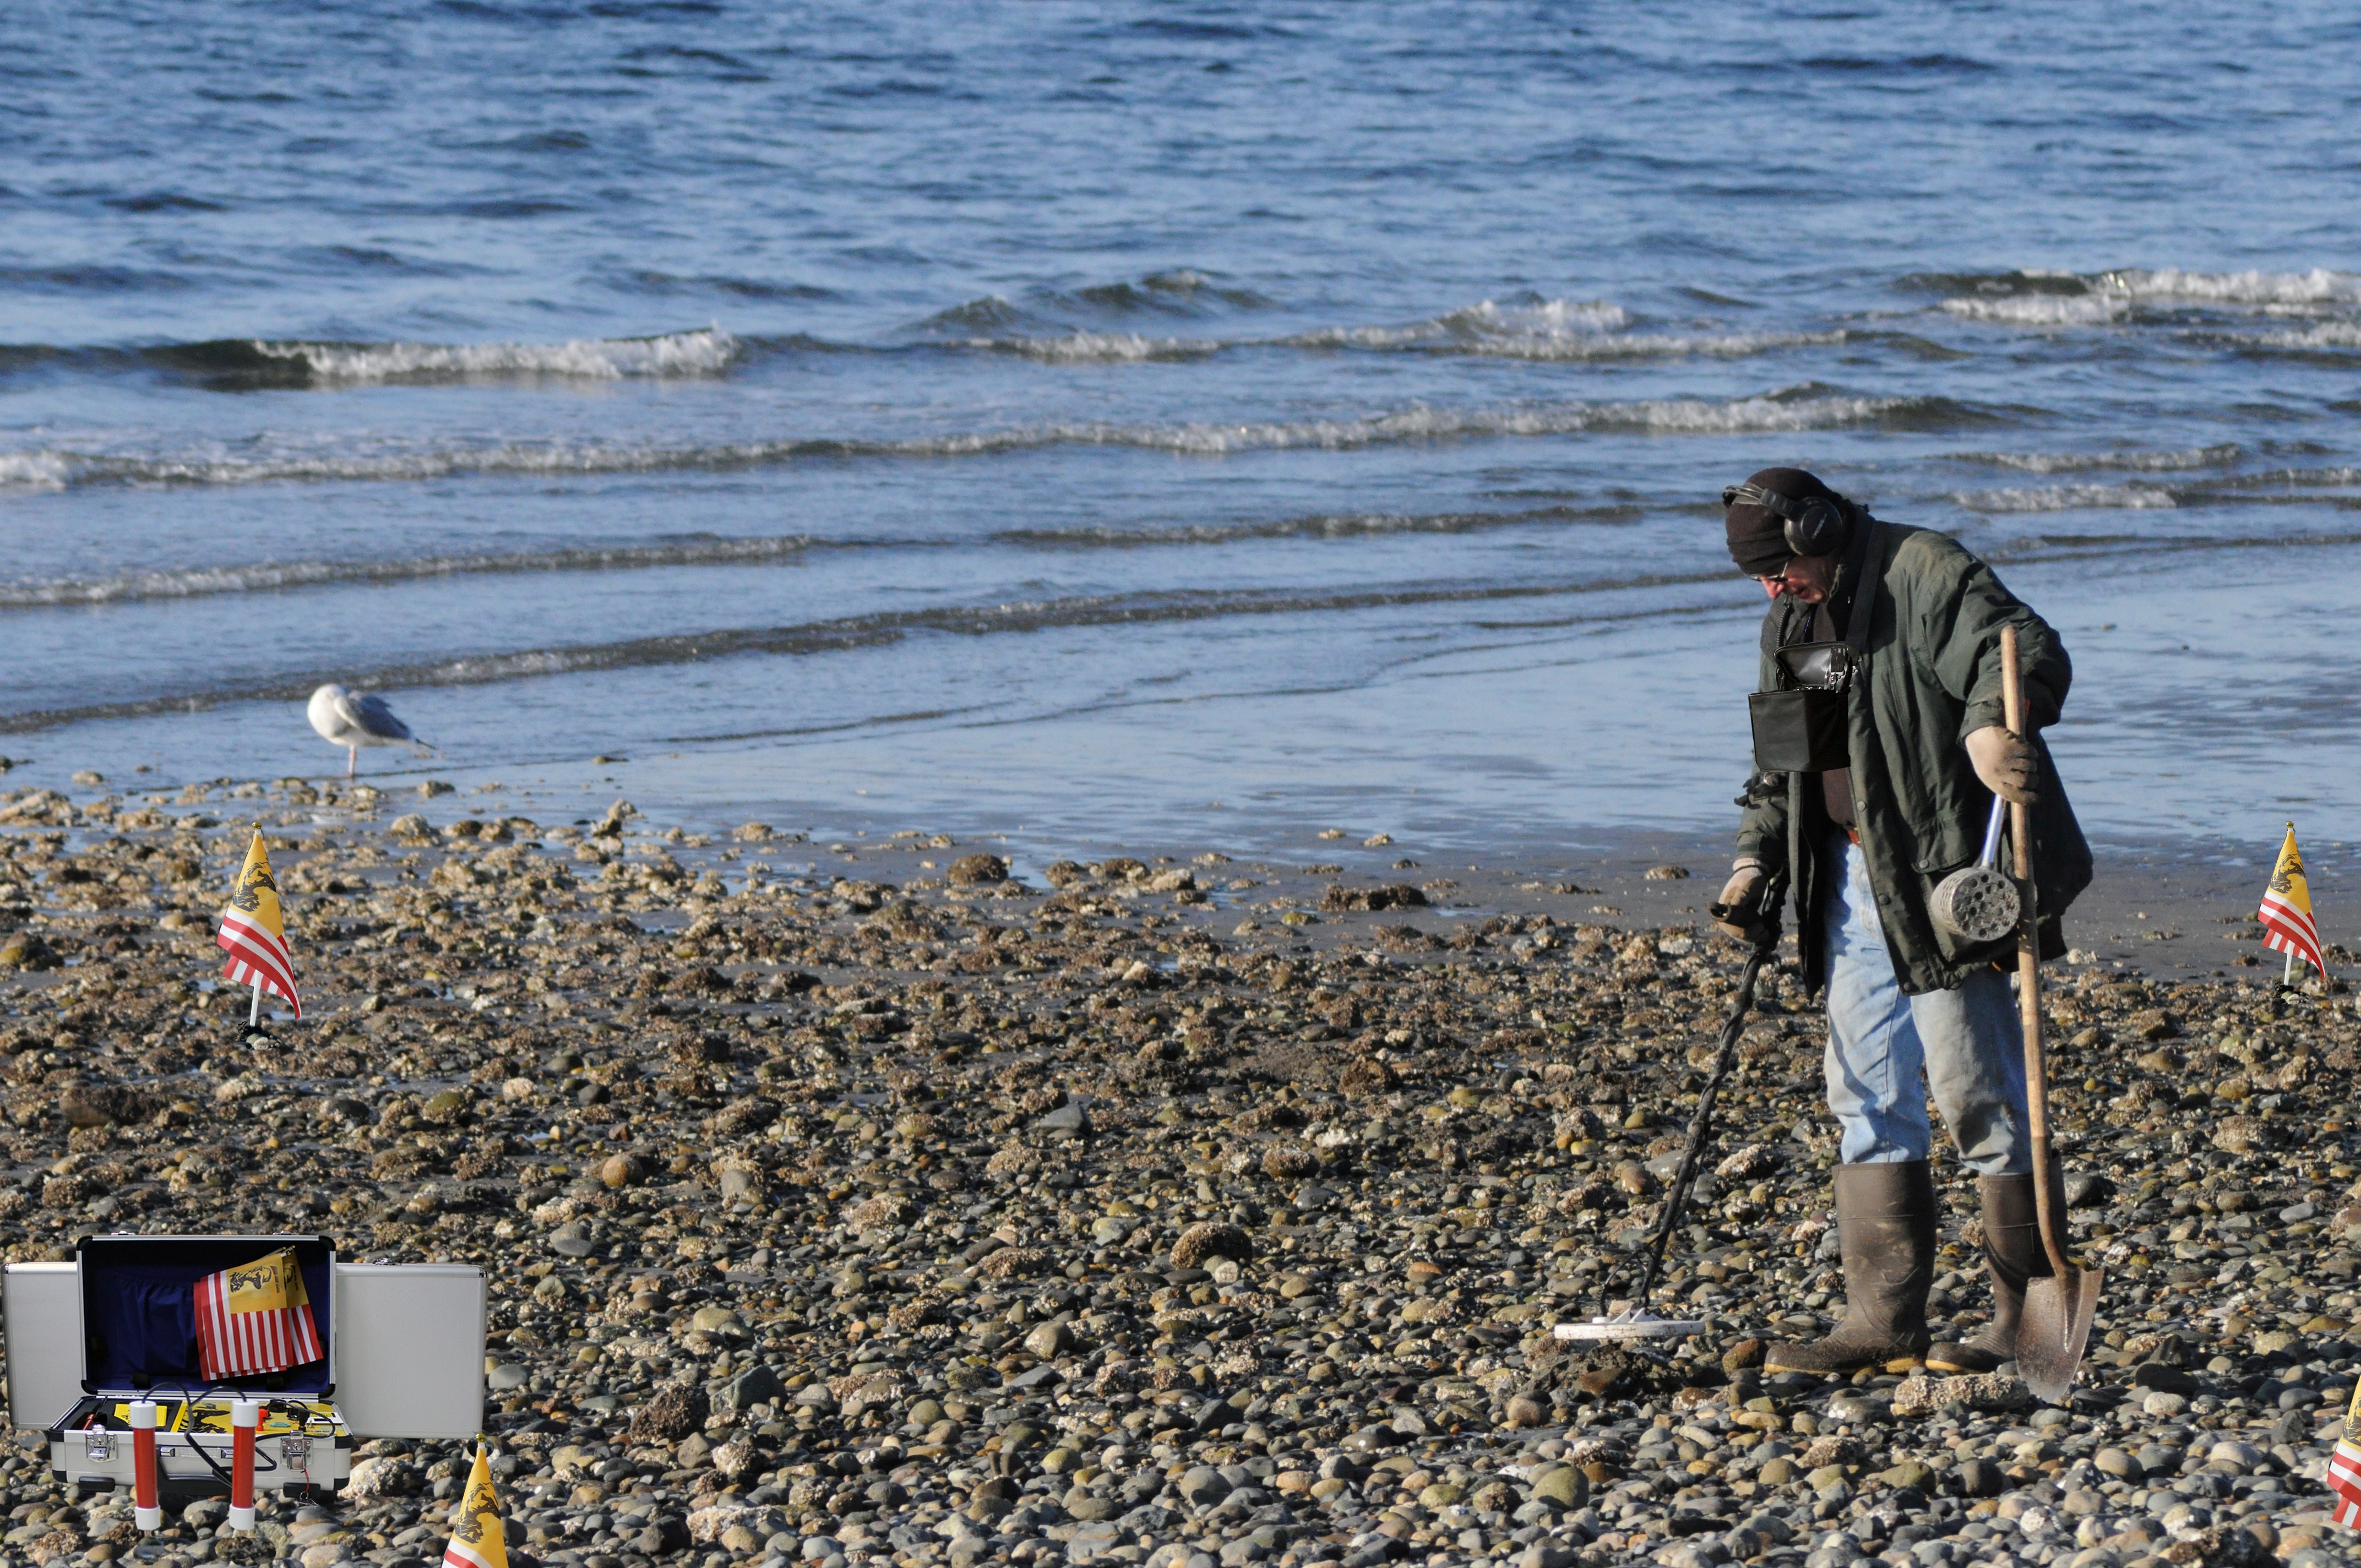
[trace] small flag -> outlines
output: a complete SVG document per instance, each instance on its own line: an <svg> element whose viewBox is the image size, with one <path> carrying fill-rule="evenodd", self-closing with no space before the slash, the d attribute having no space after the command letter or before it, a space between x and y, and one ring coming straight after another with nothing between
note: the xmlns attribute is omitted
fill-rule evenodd
<svg viewBox="0 0 2361 1568"><path fill-rule="evenodd" d="M443 1560L445 1568L507 1568L504 1529L484 1446L479 1443L467 1484L452 1518L451 1535Z"/></svg>
<svg viewBox="0 0 2361 1568"><path fill-rule="evenodd" d="M222 973L239 985L259 981L261 988L283 999L300 1019L302 1008L285 938L279 896L261 834L256 831L217 935L217 945L231 955Z"/></svg>
<svg viewBox="0 0 2361 1568"><path fill-rule="evenodd" d="M202 1375L207 1381L274 1373L324 1357L302 1274L292 1250L282 1248L244 1266L205 1277L196 1283L194 1306Z"/></svg>
<svg viewBox="0 0 2361 1568"><path fill-rule="evenodd" d="M2356 1395L2345 1420L2345 1434L2338 1440L2329 1461L2326 1478L2336 1500L2332 1515L2338 1524L2354 1529L2361 1519L2361 1434L2356 1434L2353 1429L2361 1422L2361 1385L2356 1385Z"/></svg>
<svg viewBox="0 0 2361 1568"><path fill-rule="evenodd" d="M2290 822L2257 918L2265 928L2264 946L2314 966L2325 977L2325 966L2318 938L2304 870Z"/></svg>

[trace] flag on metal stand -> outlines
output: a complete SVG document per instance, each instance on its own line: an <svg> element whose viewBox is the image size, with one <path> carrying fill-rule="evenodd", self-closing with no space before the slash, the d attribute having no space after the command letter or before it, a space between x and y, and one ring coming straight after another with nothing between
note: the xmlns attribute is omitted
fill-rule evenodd
<svg viewBox="0 0 2361 1568"><path fill-rule="evenodd" d="M194 1288L194 1316L203 1376L209 1381L271 1374L324 1358L324 1354L300 1267L292 1249L282 1248L247 1264L200 1278Z"/></svg>
<svg viewBox="0 0 2361 1568"><path fill-rule="evenodd" d="M261 834L256 830L216 937L217 945L231 955L222 973L232 981L254 985L254 1015L258 1015L259 996L266 990L284 1000L299 1019L302 1012L285 937L280 904Z"/></svg>
<svg viewBox="0 0 2361 1568"><path fill-rule="evenodd" d="M464 1491L452 1517L451 1534L443 1560L445 1568L507 1568L504 1525L500 1511L485 1447L480 1442Z"/></svg>
<svg viewBox="0 0 2361 1568"><path fill-rule="evenodd" d="M2310 964L2326 979L2325 969L2308 891L2308 883L2290 822L2257 918L2265 929L2264 946L2289 955L2285 979L2291 982L2298 959Z"/></svg>
<svg viewBox="0 0 2361 1568"><path fill-rule="evenodd" d="M2354 1529L2361 1519L2361 1435L2353 1431L2361 1421L2361 1386L2356 1386L2356 1395L2345 1422L2345 1433L2338 1439L2327 1465L2326 1480L2336 1499L2332 1515L2340 1525Z"/></svg>

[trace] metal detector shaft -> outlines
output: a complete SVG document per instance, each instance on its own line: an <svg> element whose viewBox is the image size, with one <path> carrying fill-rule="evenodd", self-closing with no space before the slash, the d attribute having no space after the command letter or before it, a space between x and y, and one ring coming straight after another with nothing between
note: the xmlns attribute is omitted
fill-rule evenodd
<svg viewBox="0 0 2361 1568"><path fill-rule="evenodd" d="M1679 1223L1702 1151L1710 1134L1712 1114L1719 1090L1735 1061L1738 1042L1752 1007L1759 972L1775 949L1776 934L1755 947L1743 968L1735 997L1720 1034L1718 1053L1713 1069L1699 1093L1697 1108L1688 1127L1679 1165L1666 1193L1664 1210L1650 1245L1649 1256L1635 1302L1644 1310L1653 1291L1671 1237Z"/></svg>

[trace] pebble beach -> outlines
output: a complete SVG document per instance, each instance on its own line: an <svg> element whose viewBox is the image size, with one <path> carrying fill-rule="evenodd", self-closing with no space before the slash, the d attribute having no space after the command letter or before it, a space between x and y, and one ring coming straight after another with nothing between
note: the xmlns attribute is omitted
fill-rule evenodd
<svg viewBox="0 0 2361 1568"><path fill-rule="evenodd" d="M515 1563L936 1568L980 1563L1606 1564L2333 1563L2353 1559L2321 1479L2355 1380L2353 1072L2361 1027L2349 995L2282 989L2274 966L2216 981L2151 980L2122 962L2050 974L2053 1098L2081 1255L2106 1275L2090 1354L2067 1407L2041 1407L2015 1378L1764 1376L1764 1342L1820 1332L1842 1310L1827 1173L1836 1153L1818 1084L1824 1024L1788 972L1767 977L1653 1310L1706 1325L1643 1354L1562 1343L1552 1326L1624 1307L1744 954L1696 919L1598 903L1597 888L1529 882L1517 910L1486 915L1455 873L1401 856L1380 874L1218 852L1059 860L1013 874L1005 847L919 830L819 843L752 821L725 835L659 827L623 800L565 822L530 819L500 793L300 782L126 792L95 778L0 796L0 1036L7 1081L0 1215L10 1259L60 1257L90 1232L326 1233L347 1257L480 1263L492 1292L488 1417ZM192 1504L152 1541L158 1561L434 1562L468 1457L459 1447L376 1442L335 1506L269 1503L253 1537L217 1534L219 1504ZM214 981L220 899L258 825L280 883L306 1014L247 1028L247 995ZM128 1499L64 1496L28 1431L1 1466L11 1556L44 1564L132 1554ZM1971 1178L1945 1150L1935 1315L1971 1328L1986 1307Z"/></svg>

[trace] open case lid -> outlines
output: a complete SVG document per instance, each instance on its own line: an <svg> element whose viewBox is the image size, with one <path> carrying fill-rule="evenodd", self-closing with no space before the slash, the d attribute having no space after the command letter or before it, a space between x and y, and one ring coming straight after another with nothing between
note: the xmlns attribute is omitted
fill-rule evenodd
<svg viewBox="0 0 2361 1568"><path fill-rule="evenodd" d="M338 1263L336 1276L337 1405L353 1434L361 1438L467 1439L483 1431L487 1298L482 1270L473 1266L450 1264L364 1265Z"/></svg>
<svg viewBox="0 0 2361 1568"><path fill-rule="evenodd" d="M226 1379L223 1387L320 1398L333 1391L335 1380L335 1252L328 1238L314 1235L179 1236L104 1235L83 1238L77 1245L82 1337L82 1387L90 1393L173 1387L194 1393L207 1386L201 1368L195 1321L195 1286L206 1277L247 1265L284 1247L294 1251L324 1355L279 1373Z"/></svg>
<svg viewBox="0 0 2361 1568"><path fill-rule="evenodd" d="M60 1419L82 1397L82 1352L78 1274L75 1265L66 1262L9 1263L0 1277L0 1313L5 1313L8 1409L12 1426L39 1430Z"/></svg>

